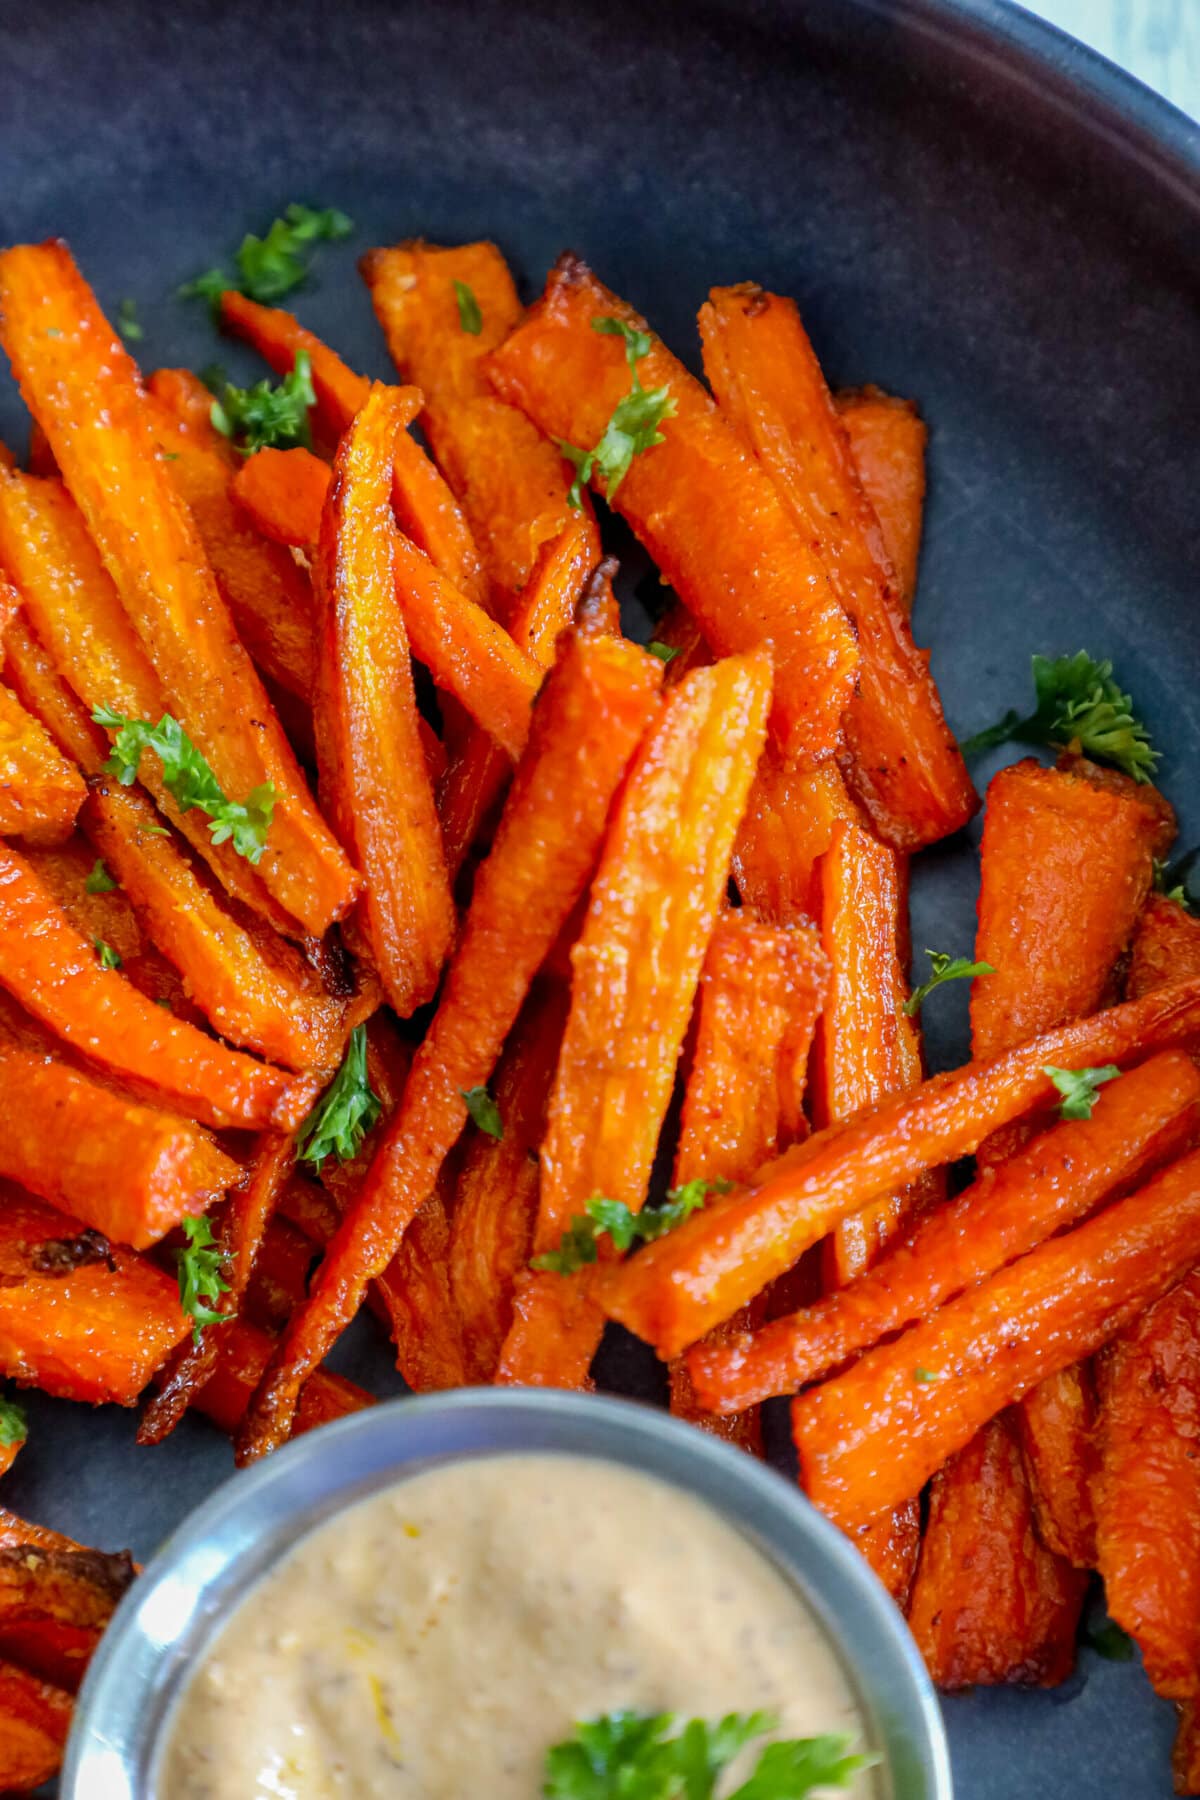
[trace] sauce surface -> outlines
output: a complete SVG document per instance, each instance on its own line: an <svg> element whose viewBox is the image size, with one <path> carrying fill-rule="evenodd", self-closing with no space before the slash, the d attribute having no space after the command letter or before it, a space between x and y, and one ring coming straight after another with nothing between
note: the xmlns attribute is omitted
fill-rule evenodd
<svg viewBox="0 0 1200 1800"><path fill-rule="evenodd" d="M847 1731L863 1747L862 1719L840 1665L800 1594L714 1510L672 1486L610 1462L549 1454L521 1454L446 1463L404 1480L340 1513L304 1538L247 1596L200 1663L175 1712L155 1790L158 1800L318 1800L349 1795L371 1800L454 1800L486 1792L490 1800L537 1800L547 1748L571 1736L576 1722L621 1708L715 1718L731 1711L772 1710L785 1737ZM870 1776L861 1776L855 1795L876 1792ZM756 1748L733 1774L753 1765Z"/></svg>

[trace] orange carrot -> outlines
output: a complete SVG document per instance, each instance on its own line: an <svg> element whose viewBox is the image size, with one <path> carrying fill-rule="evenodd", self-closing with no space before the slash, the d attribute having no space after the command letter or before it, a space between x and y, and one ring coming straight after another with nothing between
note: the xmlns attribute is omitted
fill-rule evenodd
<svg viewBox="0 0 1200 1800"><path fill-rule="evenodd" d="M269 1335L241 1319L234 1319L223 1329L215 1368L193 1402L194 1408L231 1437L235 1436L257 1384L270 1359L274 1342ZM373 1396L352 1382L321 1367L314 1372L301 1397L296 1416L293 1435L297 1436L374 1403Z"/></svg>
<svg viewBox="0 0 1200 1800"><path fill-rule="evenodd" d="M0 836L21 836L32 844L59 844L70 834L84 797L84 785L78 770L63 757L39 722L27 712L10 689L0 685Z"/></svg>
<svg viewBox="0 0 1200 1800"><path fill-rule="evenodd" d="M264 448L249 456L234 473L232 491L236 501L249 517L259 534L278 544L312 551L319 537L321 516L329 488L330 472L326 464L307 450Z"/></svg>
<svg viewBox="0 0 1200 1800"><path fill-rule="evenodd" d="M1128 997L1135 999L1168 984L1200 976L1200 922L1177 902L1163 895L1153 894L1147 899L1134 933L1126 989Z"/></svg>
<svg viewBox="0 0 1200 1800"><path fill-rule="evenodd" d="M367 399L371 384L368 379L351 370L341 358L288 312L260 304L230 289L221 296L221 323L224 328L253 346L276 373L283 376L293 371L299 350L309 355L318 416L329 438L339 440Z"/></svg>
<svg viewBox="0 0 1200 1800"><path fill-rule="evenodd" d="M604 1309L667 1356L675 1355L739 1308L846 1215L886 1192L979 1147L994 1129L1046 1104L1057 1094L1045 1066L1073 1069L1132 1061L1161 1046L1194 1037L1200 1029L1200 981L1185 983L1047 1033L998 1056L932 1077L911 1091L885 1100L875 1112L824 1129L758 1172L751 1182L720 1198L616 1270L604 1283Z"/></svg>
<svg viewBox="0 0 1200 1800"><path fill-rule="evenodd" d="M1178 1725L1173 1751L1172 1766L1175 1792L1180 1795L1200 1795L1200 1705L1190 1700L1177 1707Z"/></svg>
<svg viewBox="0 0 1200 1800"><path fill-rule="evenodd" d="M844 720L850 785L879 835L898 850L911 851L954 832L972 816L979 803L954 738L946 724L926 655L916 650L877 519L860 481L849 443L794 303L750 284L714 289L699 315L706 374L724 414L771 475L800 536L815 546L834 592L854 622L861 657L857 687Z"/></svg>
<svg viewBox="0 0 1200 1800"><path fill-rule="evenodd" d="M0 568L0 642L11 623L16 617L21 608L22 598L2 568ZM0 476L4 473L5 464L0 459Z"/></svg>
<svg viewBox="0 0 1200 1800"><path fill-rule="evenodd" d="M11 248L0 256L0 335L31 411L38 418L167 695L171 710L207 759L224 792L239 800L267 782L275 788L275 812L259 871L270 893L309 931L317 935L349 908L357 882L308 793L298 765L248 656L238 640L190 519L159 456L133 365L63 244Z"/></svg>
<svg viewBox="0 0 1200 1800"><path fill-rule="evenodd" d="M601 842L612 798L655 705L661 666L628 643L568 633L536 709L529 746L518 769L491 855L481 867L433 1021L417 1053L402 1100L380 1142L363 1187L343 1220L316 1277L308 1305L293 1318L264 1377L238 1442L242 1459L263 1453L286 1437L300 1387L359 1306L366 1284L385 1269L413 1218L434 1188L441 1165L463 1130L468 1114L463 1092L487 1082L533 978L585 888Z"/></svg>
<svg viewBox="0 0 1200 1800"><path fill-rule="evenodd" d="M1200 1151L1193 1151L1142 1188L1063 1237L1050 1241L940 1309L931 1319L863 1357L851 1370L793 1402L793 1429L806 1490L825 1512L848 1524L867 1522L888 1507L915 1495L948 1455L967 1443L975 1430L1054 1371L1095 1350L1167 1291L1200 1257Z"/></svg>
<svg viewBox="0 0 1200 1800"><path fill-rule="evenodd" d="M783 924L804 917L818 918L822 904L816 864L829 848L837 825L858 823L860 815L847 790L838 765L831 760L811 768L785 758L769 747L761 761L733 853L733 873L743 902L754 906L768 921Z"/></svg>
<svg viewBox="0 0 1200 1800"><path fill-rule="evenodd" d="M818 762L839 743L841 715L852 693L858 656L849 627L810 542L794 526L772 481L718 412L706 391L657 340L637 368L644 389L669 388L675 411L661 423L661 444L635 457L613 500L700 625L711 647L721 655L768 644L775 666L774 732L781 748ZM593 320L607 316L644 331L645 321L607 290L576 258L562 257L549 279L544 296L489 361L496 387L551 435L588 450L599 441L615 408L631 389L625 348L618 338L593 331Z"/></svg>
<svg viewBox="0 0 1200 1800"><path fill-rule="evenodd" d="M61 1766L72 1715L70 1695L9 1662L0 1662L0 1791L11 1794L29 1793L51 1779Z"/></svg>
<svg viewBox="0 0 1200 1800"><path fill-rule="evenodd" d="M1096 1566L1093 1490L1096 1470L1093 1442L1097 1407L1093 1374L1089 1364L1076 1364L1056 1373L1024 1396L1016 1415L1039 1536L1046 1548L1082 1569Z"/></svg>
<svg viewBox="0 0 1200 1800"><path fill-rule="evenodd" d="M859 480L877 519L885 552L895 573L897 600L910 614L916 588L926 483L925 471L926 427L913 402L892 396L871 385L861 389L839 392L835 397L836 408L849 442Z"/></svg>
<svg viewBox="0 0 1200 1800"><path fill-rule="evenodd" d="M95 848L80 829L62 845L46 848L25 846L24 854L35 874L63 910L71 924L89 942L104 941L118 954L123 975L151 1000L171 998L173 1011L179 1004L183 1016L191 1016L177 972L144 935L128 899L118 884L98 893L90 879L96 866ZM94 803L89 797L81 822L86 822ZM202 1019L197 1011L191 1022Z"/></svg>

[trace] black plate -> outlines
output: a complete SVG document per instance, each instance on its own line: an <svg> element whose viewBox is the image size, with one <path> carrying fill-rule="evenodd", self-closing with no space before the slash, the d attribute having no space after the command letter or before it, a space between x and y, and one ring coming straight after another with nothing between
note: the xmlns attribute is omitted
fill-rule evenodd
<svg viewBox="0 0 1200 1800"><path fill-rule="evenodd" d="M933 429L929 525L917 613L953 722L969 731L1026 699L1030 651L1111 654L1164 748L1163 783L1181 812L1183 844L1197 842L1200 646L1193 586L1200 465L1195 379L1200 368L1200 133L1172 109L1022 12L984 0L755 0L610 0L586 6L565 0L259 0L252 6L68 2L0 11L0 242L65 234L107 304L135 296L146 327L145 362L206 364L219 349L201 309L173 299L176 284L224 255L292 198L346 207L359 223L353 247L328 251L299 311L364 371L385 375L387 359L353 267L353 249L420 233L437 240L497 237L532 292L564 243L579 249L696 364L695 311L710 284L752 277L797 296L831 378L916 395ZM946 1706L963 1799L1166 1795L1172 1718L1140 1676L1083 1652L1077 1681L1057 1694L979 1693ZM33 1399L31 1441L3 1488L4 1502L98 1544L145 1553L231 1466L227 1443L193 1420L161 1451L136 1451L133 1417ZM960 841L921 858L914 889L914 942L966 950L973 936L973 846ZM366 1328L338 1348L341 1364L382 1393L400 1384ZM952 989L930 1008L937 1061L965 1052L965 1002ZM1 386L0 428L23 446L19 406Z"/></svg>

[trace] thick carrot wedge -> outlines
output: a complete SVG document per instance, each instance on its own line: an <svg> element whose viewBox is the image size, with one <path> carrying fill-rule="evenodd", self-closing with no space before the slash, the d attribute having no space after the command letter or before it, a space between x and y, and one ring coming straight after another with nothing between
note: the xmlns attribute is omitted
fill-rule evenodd
<svg viewBox="0 0 1200 1800"><path fill-rule="evenodd" d="M78 769L64 758L40 723L25 709L10 689L0 684L0 836L20 836L32 844L60 844L72 830L86 791Z"/></svg>
<svg viewBox="0 0 1200 1800"><path fill-rule="evenodd" d="M116 1242L144 1248L158 1240L190 1213L198 1214L238 1179L238 1167L189 1122L131 1102L38 1052L0 1040L0 1060L6 1097L0 1120L0 1171Z"/></svg>
<svg viewBox="0 0 1200 1800"><path fill-rule="evenodd" d="M1056 1686L1067 1678L1074 1664L1077 1621L1088 1577L1039 1545L1034 1529L1030 1491L1024 1476L1016 1428L1008 1412L991 1421L931 1484L928 1521L908 1622L931 1675L939 1687L951 1690L982 1684L1011 1683Z"/></svg>
<svg viewBox="0 0 1200 1800"><path fill-rule="evenodd" d="M1054 1375L1024 1396L1016 1414L1040 1539L1048 1549L1083 1569L1095 1566L1096 1558L1093 1495L1096 1464L1093 1443L1097 1407L1092 1369L1089 1364L1074 1364Z"/></svg>
<svg viewBox="0 0 1200 1800"><path fill-rule="evenodd" d="M232 491L235 499L261 535L278 544L311 551L319 537L321 516L328 490L330 477L329 466L305 449L281 450L267 447L248 457L234 474Z"/></svg>
<svg viewBox="0 0 1200 1800"><path fill-rule="evenodd" d="M724 895L732 843L764 740L771 687L770 663L761 652L695 671L669 695L660 720L643 744L618 803L591 891L582 931L571 952L572 997L540 1154L541 1181L535 1251L552 1251L590 1197L599 1194L638 1210L643 1204L706 949ZM596 1305L564 1301L563 1289L586 1290L588 1279L533 1271L521 1282L515 1322L500 1359L499 1382L580 1386L601 1334L604 1319ZM555 1321L561 1314L572 1325L560 1335ZM524 1290L542 1289L545 1303Z"/></svg>
<svg viewBox="0 0 1200 1800"><path fill-rule="evenodd" d="M926 655L916 649L878 522L858 475L850 445L794 303L749 283L739 287L714 289L699 316L706 374L725 416L769 472L800 535L814 546L834 591L854 623L860 654L858 685L845 713L847 779L878 834L898 850L911 851L956 831L971 817L979 803L956 742L946 723Z"/></svg>
<svg viewBox="0 0 1200 1800"><path fill-rule="evenodd" d="M917 1223L910 1236L850 1284L786 1319L778 1319L751 1337L736 1338L719 1354L699 1345L687 1354L693 1379L706 1406L730 1412L774 1394L791 1393L829 1373L859 1351L931 1315L943 1303L1085 1216L1103 1196L1137 1181L1158 1164L1185 1149L1200 1123L1200 1076L1188 1055L1168 1050L1101 1089L1091 1119L1059 1122L1007 1161L982 1173L973 1185Z"/></svg>
<svg viewBox="0 0 1200 1800"><path fill-rule="evenodd" d="M913 402L892 396L871 385L862 389L839 392L835 397L835 406L849 441L860 482L877 519L886 555L895 573L897 600L910 614L916 587L926 483L925 468L927 429Z"/></svg>
<svg viewBox="0 0 1200 1800"><path fill-rule="evenodd" d="M29 1793L51 1779L61 1766L73 1711L70 1695L9 1662L0 1662L0 1791L11 1794Z"/></svg>
<svg viewBox="0 0 1200 1800"><path fill-rule="evenodd" d="M734 851L733 872L742 901L753 906L769 921L783 924L805 917L820 918L821 896L817 873L818 859L829 849L837 825L858 823L861 817L835 762L829 761L810 768L768 749L760 763Z"/></svg>
<svg viewBox="0 0 1200 1800"><path fill-rule="evenodd" d="M270 1359L274 1342L269 1335L241 1319L234 1319L223 1329L216 1365L203 1388L196 1395L192 1405L228 1436L235 1436L257 1384ZM305 1389L297 1409L293 1435L299 1435L375 1403L372 1395L348 1380L323 1368L316 1370Z"/></svg>
<svg viewBox="0 0 1200 1800"><path fill-rule="evenodd" d="M889 1344L871 1351L843 1376L817 1387L793 1403L793 1429L809 1496L839 1522L862 1523L917 1493L948 1455L968 1442L974 1430L1056 1370L1097 1349L1161 1296L1200 1258L1200 1152L1193 1151L1137 1191L1075 1230L1033 1251Z"/></svg>
<svg viewBox="0 0 1200 1800"><path fill-rule="evenodd" d="M63 245L52 243L11 249L0 256L0 335L31 411L38 419L162 683L172 711L208 760L224 792L239 800L266 782L275 788L275 812L259 871L270 893L309 931L317 935L350 907L357 880L312 801L293 753L228 615L192 524L157 450L132 363Z"/></svg>
<svg viewBox="0 0 1200 1800"><path fill-rule="evenodd" d="M635 457L613 500L698 622L712 648L722 655L768 644L775 667L774 733L781 748L815 762L834 751L840 739L840 719L853 691L858 654L849 626L809 540L795 528L770 477L719 413L706 391L656 339L637 370L644 389L668 387L676 409L661 425L662 444ZM624 347L618 338L593 331L593 320L611 316L642 331L645 323L575 258L563 257L552 272L543 297L489 361L497 391L523 408L545 432L587 450L596 444L631 383Z"/></svg>
<svg viewBox="0 0 1200 1800"><path fill-rule="evenodd" d="M319 614L320 674L314 716L322 790L341 835L367 878L359 915L390 1004L404 1017L432 997L453 935L455 917L432 793L421 747L408 646L395 586L398 537L390 516L390 474L393 445L400 419L394 392L377 387L343 441L322 528L315 583Z"/></svg>
<svg viewBox="0 0 1200 1800"><path fill-rule="evenodd" d="M134 1580L137 1569L128 1552L114 1555L67 1545L61 1548L26 1542L0 1549L0 1662L13 1664L67 1692L75 1692L118 1602ZM0 1720L0 1746L4 1744L4 1727ZM0 1765L5 1751L0 1747Z"/></svg>
<svg viewBox="0 0 1200 1800"><path fill-rule="evenodd" d="M487 1083L534 977L584 891L602 840L613 795L656 705L662 666L623 641L568 634L535 712L530 744L518 769L491 854L480 870L435 1016L414 1060L402 1100L380 1142L367 1177L317 1273L309 1304L292 1319L260 1387L238 1444L242 1459L264 1453L286 1437L300 1387L359 1306L367 1283L385 1269L414 1216L434 1190L441 1166L469 1116L462 1092Z"/></svg>
<svg viewBox="0 0 1200 1800"><path fill-rule="evenodd" d="M1177 902L1155 893L1149 897L1138 920L1133 939L1126 991L1129 998L1136 999L1163 986L1200 975L1200 921Z"/></svg>
<svg viewBox="0 0 1200 1800"><path fill-rule="evenodd" d="M752 1182L720 1198L605 1278L604 1309L667 1356L673 1356L727 1318L845 1216L876 1197L979 1147L992 1131L1045 1105L1056 1093L1045 1066L1075 1069L1134 1060L1163 1045L1194 1038L1200 1030L1200 983L1183 984L1053 1031L1000 1055L929 1079L911 1092L891 1097L874 1113L826 1128L761 1170Z"/></svg>

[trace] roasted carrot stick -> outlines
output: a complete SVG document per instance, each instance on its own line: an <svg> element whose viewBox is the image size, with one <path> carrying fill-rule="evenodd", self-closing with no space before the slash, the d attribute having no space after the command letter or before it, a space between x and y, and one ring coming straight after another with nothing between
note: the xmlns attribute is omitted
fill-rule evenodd
<svg viewBox="0 0 1200 1800"><path fill-rule="evenodd" d="M417 1053L402 1100L381 1140L361 1191L343 1220L316 1277L309 1303L291 1322L262 1382L238 1444L243 1458L262 1454L285 1437L303 1382L357 1309L368 1281L386 1268L407 1227L435 1186L441 1166L468 1119L463 1092L487 1082L535 975L583 892L602 840L612 797L655 706L662 666L630 645L610 638L565 634L555 668L536 707L530 742L513 784L492 852L481 868L434 1019Z"/></svg>
<svg viewBox="0 0 1200 1800"><path fill-rule="evenodd" d="M908 1238L847 1286L788 1318L776 1320L755 1335L734 1340L719 1354L699 1345L687 1355L702 1402L716 1410L732 1411L772 1395L791 1393L829 1373L859 1351L931 1315L943 1303L1085 1216L1103 1196L1132 1183L1186 1147L1200 1122L1200 1076L1188 1055L1168 1050L1101 1090L1090 1119L1059 1122L1007 1161L986 1171L954 1200L919 1221Z"/></svg>
<svg viewBox="0 0 1200 1800"><path fill-rule="evenodd" d="M209 762L224 792L239 800L267 782L275 789L275 812L259 871L270 893L310 932L318 934L350 907L357 880L309 796L300 769L252 665L237 637L194 530L157 450L132 363L62 243L12 248L0 257L0 335L31 411L38 418L167 695L170 708Z"/></svg>
<svg viewBox="0 0 1200 1800"><path fill-rule="evenodd" d="M1193 1151L1137 1191L1061 1238L1050 1241L939 1310L933 1318L863 1357L851 1370L793 1402L793 1429L806 1490L829 1515L848 1524L867 1522L886 1508L915 1495L948 1455L966 1444L976 1429L1055 1370L1091 1353L1163 1295L1200 1257L1200 1152Z"/></svg>
<svg viewBox="0 0 1200 1800"><path fill-rule="evenodd" d="M1200 981L1183 984L1062 1027L1000 1055L929 1079L913 1091L886 1099L876 1112L824 1129L761 1170L751 1182L720 1198L606 1277L602 1299L606 1311L668 1356L677 1354L741 1306L848 1213L917 1176L976 1149L993 1130L1042 1106L1056 1094L1045 1066L1072 1069L1132 1061L1163 1045L1192 1038L1200 1027Z"/></svg>
<svg viewBox="0 0 1200 1800"><path fill-rule="evenodd" d="M1200 922L1177 902L1163 895L1153 894L1147 900L1134 931L1126 990L1128 997L1134 999L1171 983L1200 976Z"/></svg>
<svg viewBox="0 0 1200 1800"><path fill-rule="evenodd" d="M135 1578L136 1570L129 1553L111 1555L89 1549L24 1543L0 1550L0 1659L70 1692L75 1692L116 1606ZM0 1746L4 1745L4 1730L0 1722Z"/></svg>
<svg viewBox="0 0 1200 1800"><path fill-rule="evenodd" d="M660 719L643 744L618 803L590 894L583 929L571 952L571 1006L548 1108L535 1243L538 1254L553 1250L589 1198L597 1194L639 1210L643 1204L705 953L725 890L732 843L764 740L771 687L770 663L761 652L698 669L670 693ZM496 1380L508 1384L585 1386L604 1317L588 1297L586 1277L530 1272L518 1286L515 1323L504 1346Z"/></svg>
<svg viewBox="0 0 1200 1800"><path fill-rule="evenodd" d="M828 761L811 768L783 757L770 746L761 760L734 850L733 871L741 898L774 923L788 923L803 917L820 918L821 896L817 873L818 859L829 849L837 825L858 823L861 817L835 762Z"/></svg>
<svg viewBox="0 0 1200 1800"><path fill-rule="evenodd" d="M63 757L39 722L25 709L10 689L0 684L0 836L20 836L32 844L60 844L72 830L86 791L78 770Z"/></svg>
<svg viewBox="0 0 1200 1800"><path fill-rule="evenodd" d="M858 686L845 711L848 780L878 834L898 850L911 851L961 828L979 804L953 734L948 730L926 656L916 649L877 519L862 487L847 438L794 303L748 283L738 287L714 289L699 316L706 374L725 416L771 476L800 535L815 547L833 590L855 625L860 655Z"/></svg>
<svg viewBox="0 0 1200 1800"><path fill-rule="evenodd" d="M368 379L351 370L334 351L285 310L264 306L231 289L221 296L221 324L226 330L252 345L279 376L293 371L298 351L305 351L310 358L312 386L316 395L318 416L328 436L337 442L367 399L371 384Z"/></svg>
<svg viewBox="0 0 1200 1800"><path fill-rule="evenodd" d="M635 457L613 500L689 610L695 614L712 648L722 655L767 643L775 665L774 733L782 749L816 762L836 749L841 717L852 693L858 656L849 627L809 539L796 530L771 479L718 412L706 391L656 339L637 371L644 389L669 388L675 411L661 423L662 443ZM563 257L551 274L544 295L490 360L489 368L499 392L522 407L548 434L588 450L599 441L615 408L630 390L630 372L621 340L592 330L595 319L614 318L640 331L645 323L575 258Z"/></svg>
<svg viewBox="0 0 1200 1800"><path fill-rule="evenodd" d="M835 396L836 409L848 438L860 482L877 519L885 551L895 573L897 600L910 614L916 587L926 482L925 472L926 428L913 402L892 396L871 385L861 389L842 391Z"/></svg>
<svg viewBox="0 0 1200 1800"><path fill-rule="evenodd" d="M223 1329L216 1364L204 1387L196 1395L192 1405L228 1436L235 1436L257 1384L271 1357L274 1339L242 1319L234 1319ZM307 1384L297 1409L293 1435L299 1435L374 1403L373 1396L349 1380L319 1367Z"/></svg>
<svg viewBox="0 0 1200 1800"><path fill-rule="evenodd" d="M73 1711L70 1695L10 1662L0 1662L0 1790L12 1794L29 1793L51 1779L61 1766Z"/></svg>
<svg viewBox="0 0 1200 1800"><path fill-rule="evenodd" d="M252 1276L246 1290L244 1309L249 1321L274 1334L280 1331L297 1306L306 1298L308 1278L317 1260L317 1253L311 1241L296 1227L281 1216L275 1214L267 1221L254 1262Z"/></svg>
<svg viewBox="0 0 1200 1800"><path fill-rule="evenodd" d="M234 473L232 492L236 501L250 519L259 534L280 545L311 551L319 537L321 516L329 486L330 468L318 457L303 449L264 448L249 456Z"/></svg>

